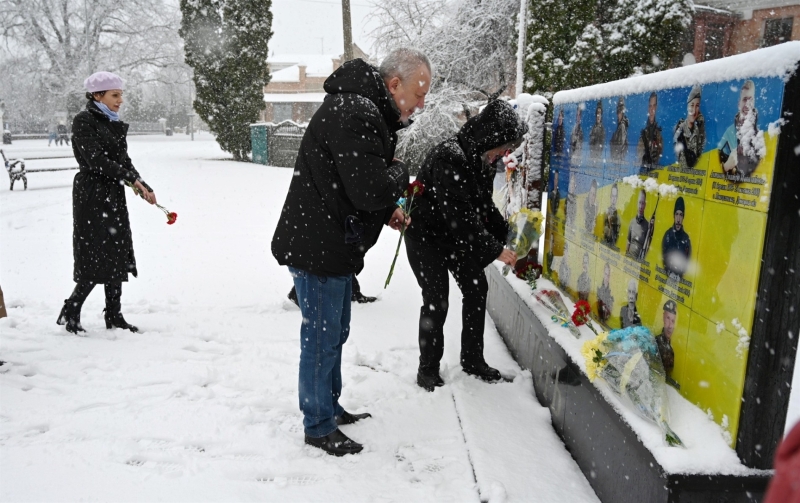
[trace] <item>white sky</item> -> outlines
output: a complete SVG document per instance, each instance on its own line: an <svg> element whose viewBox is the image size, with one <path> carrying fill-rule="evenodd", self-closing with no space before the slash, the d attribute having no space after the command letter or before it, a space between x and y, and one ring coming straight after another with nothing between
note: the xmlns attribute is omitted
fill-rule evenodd
<svg viewBox="0 0 800 503"><path fill-rule="evenodd" d="M343 36L341 0L272 0L273 24L273 36L270 42L270 54L341 54L343 50ZM368 34L375 23L367 20L372 8L372 0L350 0L353 40L361 49L370 54L372 42Z"/></svg>

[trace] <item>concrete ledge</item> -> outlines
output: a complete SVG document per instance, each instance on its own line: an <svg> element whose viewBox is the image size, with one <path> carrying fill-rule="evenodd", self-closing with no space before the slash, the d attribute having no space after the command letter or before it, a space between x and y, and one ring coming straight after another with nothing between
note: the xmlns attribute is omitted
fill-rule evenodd
<svg viewBox="0 0 800 503"><path fill-rule="evenodd" d="M630 427L606 400L559 344L550 336L542 323L495 267L489 266L486 270L489 286L488 311L511 353L520 366L531 371L537 399L550 409L553 426L575 459L600 499L605 502L748 502L761 500L769 480L769 476L753 476L670 474L664 470Z"/></svg>

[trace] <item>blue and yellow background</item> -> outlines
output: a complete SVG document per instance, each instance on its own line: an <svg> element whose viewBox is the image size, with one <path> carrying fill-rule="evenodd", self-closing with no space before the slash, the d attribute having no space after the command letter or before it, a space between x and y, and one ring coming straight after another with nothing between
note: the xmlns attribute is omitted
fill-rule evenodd
<svg viewBox="0 0 800 503"><path fill-rule="evenodd" d="M617 96L578 103L559 103L554 110L554 136L563 110L564 151L557 152L558 142L552 142L549 194L554 194L553 173L558 170L558 204L549 203L545 243L545 273L577 300L577 280L583 270L583 256L588 254L591 283L589 300L597 317L597 288L601 285L605 263L611 265L612 317L605 322L610 329L620 328L620 309L627 304L627 285L634 278L638 287L637 309L643 323L657 336L663 329L663 306L670 298L677 302L677 321L671 342L675 355L675 366L670 376L679 384L681 394L709 414L730 433L732 448L735 442L752 325L779 129L775 126L780 118L784 85L780 78L753 78L758 130L762 132L766 151L747 183L727 180L722 169L717 145L727 129L733 125L744 80L703 84L700 109L705 121L706 142L697 164L689 171L681 172L674 148L674 134L677 123L687 115L687 98L693 86L657 91L658 101L656 119L662 130L663 152L656 169L640 175L641 160L637 158L637 143L646 122L650 92L625 96L625 113L629 121L627 154L622 162L611 162L609 142L617 126ZM684 229L691 239L692 255L682 282L668 281L663 272L661 246L664 235L673 225L675 202L680 195L685 201ZM678 190L647 191L645 218L656 217L651 246L642 262L625 257L628 228L637 213L638 188L623 178L632 176L671 186ZM602 243L603 219L610 202L611 187L615 182L618 188L617 209L621 225L615 247ZM603 108L602 120L605 136L600 155L591 155L589 140L598 100ZM579 107L582 111L583 143L576 156L569 147ZM597 183L595 224L586 221L586 209L593 180ZM575 220L567 227L565 207L575 205ZM559 278L559 272L569 272L568 278Z"/></svg>

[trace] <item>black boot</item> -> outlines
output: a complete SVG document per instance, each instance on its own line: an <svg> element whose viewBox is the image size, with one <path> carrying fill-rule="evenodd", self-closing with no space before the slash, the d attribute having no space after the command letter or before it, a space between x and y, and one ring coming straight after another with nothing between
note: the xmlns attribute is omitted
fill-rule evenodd
<svg viewBox="0 0 800 503"><path fill-rule="evenodd" d="M352 275L352 287L351 302L366 303L370 303L376 301L378 297L372 297L366 296L361 292L360 285L355 275Z"/></svg>
<svg viewBox="0 0 800 503"><path fill-rule="evenodd" d="M66 300L57 320L57 325L66 325L66 330L71 333L76 334L80 332L85 332L85 329L81 326L80 317L82 306L86 299L93 289L95 285L94 283L77 283L70 297Z"/></svg>
<svg viewBox="0 0 800 503"><path fill-rule="evenodd" d="M66 325L66 330L71 333L76 334L80 332L86 332L84 328L81 326L80 319L80 307L82 306L75 307L75 303L70 301L71 300L67 298L57 320L57 325Z"/></svg>
<svg viewBox="0 0 800 503"><path fill-rule="evenodd" d="M354 291L351 296L351 301L361 303L370 303L376 301L378 297L372 297L363 295L360 291L356 292Z"/></svg>
<svg viewBox="0 0 800 503"><path fill-rule="evenodd" d="M344 411L342 415L335 418L336 422L338 426L352 424L362 419L371 417L371 414L367 413L357 414L352 414L346 411Z"/></svg>
<svg viewBox="0 0 800 503"><path fill-rule="evenodd" d="M347 436L338 429L327 436L316 438L305 436L305 443L323 450L329 454L336 456L342 456L348 454L355 454L363 451L363 446L347 437Z"/></svg>
<svg viewBox="0 0 800 503"><path fill-rule="evenodd" d="M134 333L138 332L138 328L126 322L121 312L121 283L105 283L106 307L104 310L104 318L107 329L116 328L127 329Z"/></svg>
<svg viewBox="0 0 800 503"><path fill-rule="evenodd" d="M107 329L118 328L130 330L131 332L138 333L138 328L126 322L122 314L118 311L115 313L110 313L106 307L103 311L104 311L104 316L106 327Z"/></svg>
<svg viewBox="0 0 800 503"><path fill-rule="evenodd" d="M477 364L466 364L462 362L462 368L466 374L472 375L486 382L492 383L502 380L502 376L499 371L489 366L484 362L480 362Z"/></svg>
<svg viewBox="0 0 800 503"><path fill-rule="evenodd" d="M436 387L444 386L445 383L438 373L432 374L424 373L418 370L417 379L417 384L424 389L429 392L433 392Z"/></svg>

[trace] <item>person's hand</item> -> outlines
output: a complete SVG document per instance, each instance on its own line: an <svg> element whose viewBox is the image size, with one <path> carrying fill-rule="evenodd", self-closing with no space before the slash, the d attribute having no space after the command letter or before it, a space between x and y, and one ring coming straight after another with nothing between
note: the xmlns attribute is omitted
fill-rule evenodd
<svg viewBox="0 0 800 503"><path fill-rule="evenodd" d="M145 200L152 205L157 203L156 197L154 193L148 190L141 182L137 180L134 184L135 188L141 196Z"/></svg>
<svg viewBox="0 0 800 503"><path fill-rule="evenodd" d="M508 249L504 248L496 260L497 260L511 267L515 266L517 259L516 253Z"/></svg>
<svg viewBox="0 0 800 503"><path fill-rule="evenodd" d="M400 231L402 228L404 221L407 228L411 223L411 217L405 213L400 207L396 208L391 217L388 224L392 229Z"/></svg>

